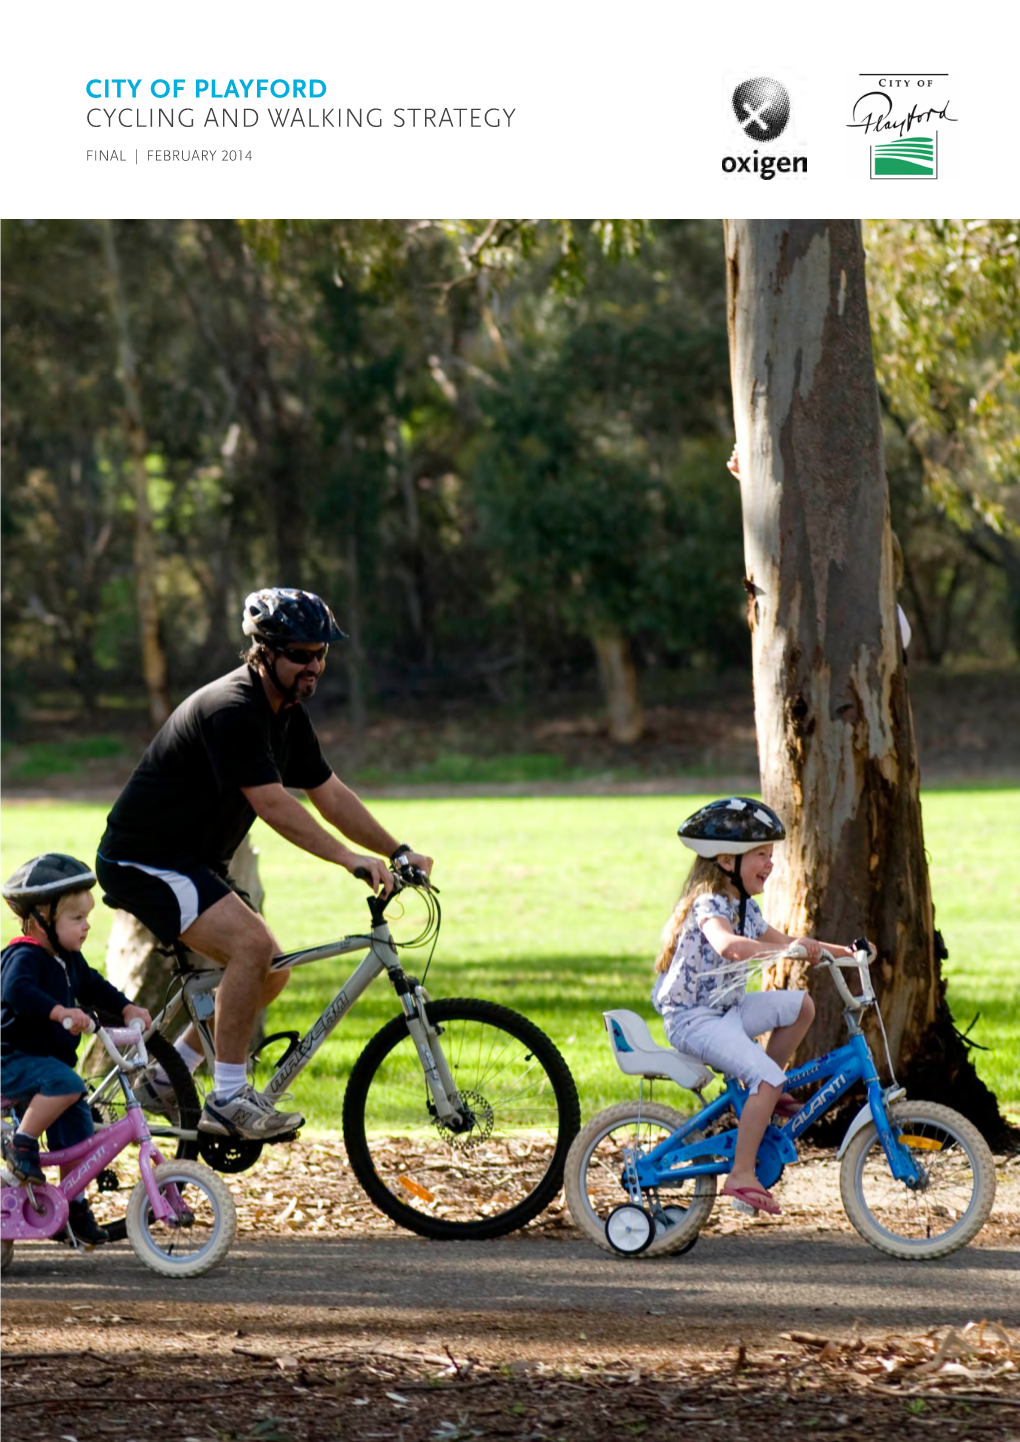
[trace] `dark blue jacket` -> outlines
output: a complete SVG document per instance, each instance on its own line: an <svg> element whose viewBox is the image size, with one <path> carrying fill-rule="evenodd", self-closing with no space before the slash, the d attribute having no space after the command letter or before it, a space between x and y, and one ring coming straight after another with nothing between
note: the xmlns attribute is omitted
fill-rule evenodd
<svg viewBox="0 0 1020 1442"><path fill-rule="evenodd" d="M13 1052L54 1057L74 1067L79 1038L48 1017L54 1006L94 1008L120 1016L129 999L89 966L80 952L68 954L65 966L46 948L26 938L17 938L0 952L0 1056Z"/></svg>

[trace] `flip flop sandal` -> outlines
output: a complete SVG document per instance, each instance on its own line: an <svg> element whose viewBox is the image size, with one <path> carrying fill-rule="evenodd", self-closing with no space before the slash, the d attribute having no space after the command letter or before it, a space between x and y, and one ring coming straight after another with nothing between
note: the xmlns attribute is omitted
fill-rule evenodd
<svg viewBox="0 0 1020 1442"><path fill-rule="evenodd" d="M788 1093L784 1092L779 1098L774 1108L774 1114L786 1118L791 1118L803 1110L803 1103L799 1102Z"/></svg>
<svg viewBox="0 0 1020 1442"><path fill-rule="evenodd" d="M768 1191L760 1187L724 1187L720 1195L732 1197L757 1211L761 1211L774 1215L781 1214L781 1206Z"/></svg>

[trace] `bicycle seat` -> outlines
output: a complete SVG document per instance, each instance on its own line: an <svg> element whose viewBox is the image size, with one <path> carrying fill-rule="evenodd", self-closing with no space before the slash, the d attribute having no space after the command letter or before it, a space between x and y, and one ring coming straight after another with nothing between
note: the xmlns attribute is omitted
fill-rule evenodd
<svg viewBox="0 0 1020 1442"><path fill-rule="evenodd" d="M700 1061L669 1046L662 1046L655 1042L644 1019L630 1010L614 1010L603 1013L606 1028L617 1064L624 1073L648 1077L669 1079L686 1088L697 1091L712 1079L712 1074Z"/></svg>

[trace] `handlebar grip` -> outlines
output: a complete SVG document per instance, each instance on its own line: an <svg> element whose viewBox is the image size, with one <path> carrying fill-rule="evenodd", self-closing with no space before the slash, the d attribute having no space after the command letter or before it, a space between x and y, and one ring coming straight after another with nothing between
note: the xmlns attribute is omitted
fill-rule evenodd
<svg viewBox="0 0 1020 1442"><path fill-rule="evenodd" d="M805 959L808 954L806 948L798 944L794 944L786 949L785 954L788 959Z"/></svg>
<svg viewBox="0 0 1020 1442"><path fill-rule="evenodd" d="M872 949L872 945L867 937L862 936L853 940L852 944L852 948L855 953L862 951L870 955Z"/></svg>
<svg viewBox="0 0 1020 1442"><path fill-rule="evenodd" d="M366 882L371 882L371 875L367 868L359 866L355 868L352 874L355 879Z"/></svg>
<svg viewBox="0 0 1020 1442"><path fill-rule="evenodd" d="M84 1034L94 1034L97 1028L95 1021L90 1019L87 1027ZM62 1022L63 1029L70 1031L73 1024L70 1017L65 1017Z"/></svg>

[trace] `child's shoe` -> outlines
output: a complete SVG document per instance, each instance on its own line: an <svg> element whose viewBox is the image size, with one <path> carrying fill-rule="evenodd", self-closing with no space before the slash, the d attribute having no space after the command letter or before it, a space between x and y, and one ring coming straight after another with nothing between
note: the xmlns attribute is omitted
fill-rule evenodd
<svg viewBox="0 0 1020 1442"><path fill-rule="evenodd" d="M28 1137L19 1132L12 1135L5 1132L2 1141L2 1151L4 1160L12 1174L21 1182L45 1184L45 1176L40 1165L40 1150L38 1140Z"/></svg>
<svg viewBox="0 0 1020 1442"><path fill-rule="evenodd" d="M783 1122L791 1119L803 1110L804 1104L797 1101L789 1092L784 1092L777 1100L773 1115Z"/></svg>
<svg viewBox="0 0 1020 1442"><path fill-rule="evenodd" d="M87 1201L82 1199L69 1202L68 1225L76 1240L86 1246L100 1245L109 1241L109 1233L98 1224Z"/></svg>

